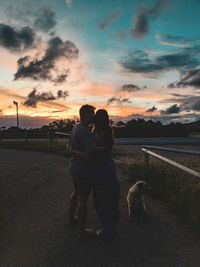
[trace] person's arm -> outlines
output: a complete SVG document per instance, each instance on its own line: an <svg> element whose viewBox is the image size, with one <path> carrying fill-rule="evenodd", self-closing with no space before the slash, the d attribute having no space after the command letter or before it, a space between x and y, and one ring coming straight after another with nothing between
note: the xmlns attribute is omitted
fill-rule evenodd
<svg viewBox="0 0 200 267"><path fill-rule="evenodd" d="M98 147L96 146L94 150L83 151L79 151L71 148L69 147L67 147L68 150L70 154L74 155L73 156L87 160L91 158L93 154L94 155L99 155L104 153L108 151L108 146L106 145L103 147Z"/></svg>
<svg viewBox="0 0 200 267"><path fill-rule="evenodd" d="M91 157L96 149L96 145L94 140L91 134L89 129L86 127L84 127L81 131L80 133L79 131L79 139L84 149L83 154L81 155L78 153L77 155L79 154L79 156L86 158L87 158ZM74 152L76 153L75 150Z"/></svg>
<svg viewBox="0 0 200 267"><path fill-rule="evenodd" d="M82 144L85 150L84 151L80 151L72 149L73 148L68 148L70 153L76 157L77 157L89 160L92 156L97 155L101 155L106 152L110 150L110 149L109 145L105 144L103 145L105 146L98 147L100 146L96 146L95 142L88 128L84 127L86 128L83 128L79 136L80 141Z"/></svg>
<svg viewBox="0 0 200 267"><path fill-rule="evenodd" d="M84 159L88 159L88 153L86 152L80 151L70 148L69 147L69 151L73 156Z"/></svg>

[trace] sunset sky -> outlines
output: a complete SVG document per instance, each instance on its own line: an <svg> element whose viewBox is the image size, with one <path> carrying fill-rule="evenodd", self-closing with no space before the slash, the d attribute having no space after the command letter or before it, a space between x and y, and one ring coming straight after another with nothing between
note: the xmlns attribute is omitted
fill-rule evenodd
<svg viewBox="0 0 200 267"><path fill-rule="evenodd" d="M93 104L97 109L106 108L111 118L116 121L140 118L158 120L164 123L168 123L172 121L191 122L200 119L200 33L199 29L200 21L200 1L196 0L143 0L55 0L0 0L0 126L16 126L16 108L12 100L19 102L20 127L37 127L56 119L76 118L81 104Z"/></svg>

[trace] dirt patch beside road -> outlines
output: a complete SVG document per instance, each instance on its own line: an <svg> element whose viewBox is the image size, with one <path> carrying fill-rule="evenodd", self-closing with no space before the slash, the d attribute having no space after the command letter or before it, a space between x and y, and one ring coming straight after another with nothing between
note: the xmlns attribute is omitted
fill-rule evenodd
<svg viewBox="0 0 200 267"><path fill-rule="evenodd" d="M121 266L168 267L175 267L179 266L192 267L200 266L200 249L199 245L200 237L196 237L185 229L184 225L174 219L158 201L148 197L148 204L150 211L150 216L143 225L135 225L128 222L127 217L127 208L123 196L120 201L121 211L121 218L118 229L119 237L111 243L105 244L95 238L86 242L77 241L77 227L71 228L66 227L67 215L67 200L72 189L72 184L68 169L69 159L51 154L27 151L0 149L0 156L0 227L1 251L0 266L4 267L51 266L49 267L72 266L93 266L100 267ZM89 202L88 225L98 229L98 223L91 198ZM126 194L130 184L124 182L121 186L121 196ZM121 173L119 178L124 179Z"/></svg>

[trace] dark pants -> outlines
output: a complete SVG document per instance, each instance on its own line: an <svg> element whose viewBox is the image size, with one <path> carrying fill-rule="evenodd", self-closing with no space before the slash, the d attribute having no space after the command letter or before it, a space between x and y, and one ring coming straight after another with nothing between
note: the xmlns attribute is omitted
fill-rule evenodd
<svg viewBox="0 0 200 267"><path fill-rule="evenodd" d="M107 159L101 162L98 162L95 167L96 171L95 180L93 188L94 201L95 207L102 229L103 236L106 238L112 238L116 233L116 225L119 219L119 199L120 187L119 182L116 175L116 167L113 158Z"/></svg>
<svg viewBox="0 0 200 267"><path fill-rule="evenodd" d="M95 208L102 228L103 234L106 238L112 237L112 236L116 234L116 225L119 219L119 192L120 188L119 187L119 183L116 182L115 184L99 185L95 185L93 189L94 197Z"/></svg>

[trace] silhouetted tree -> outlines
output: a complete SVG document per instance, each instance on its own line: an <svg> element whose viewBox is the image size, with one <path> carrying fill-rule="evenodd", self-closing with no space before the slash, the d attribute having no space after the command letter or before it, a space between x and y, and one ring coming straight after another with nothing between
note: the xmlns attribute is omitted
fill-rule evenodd
<svg viewBox="0 0 200 267"><path fill-rule="evenodd" d="M117 127L122 127L126 124L122 121L119 121L116 123Z"/></svg>
<svg viewBox="0 0 200 267"><path fill-rule="evenodd" d="M168 125L162 125L161 121L155 122L151 120L147 121L143 119L139 119L137 120L133 119L123 124L123 127L121 127L121 123L117 124L117 126L113 127L114 131L114 136L117 137L184 137L188 136L188 134L187 130L183 125L182 123L173 123L173 122Z"/></svg>

